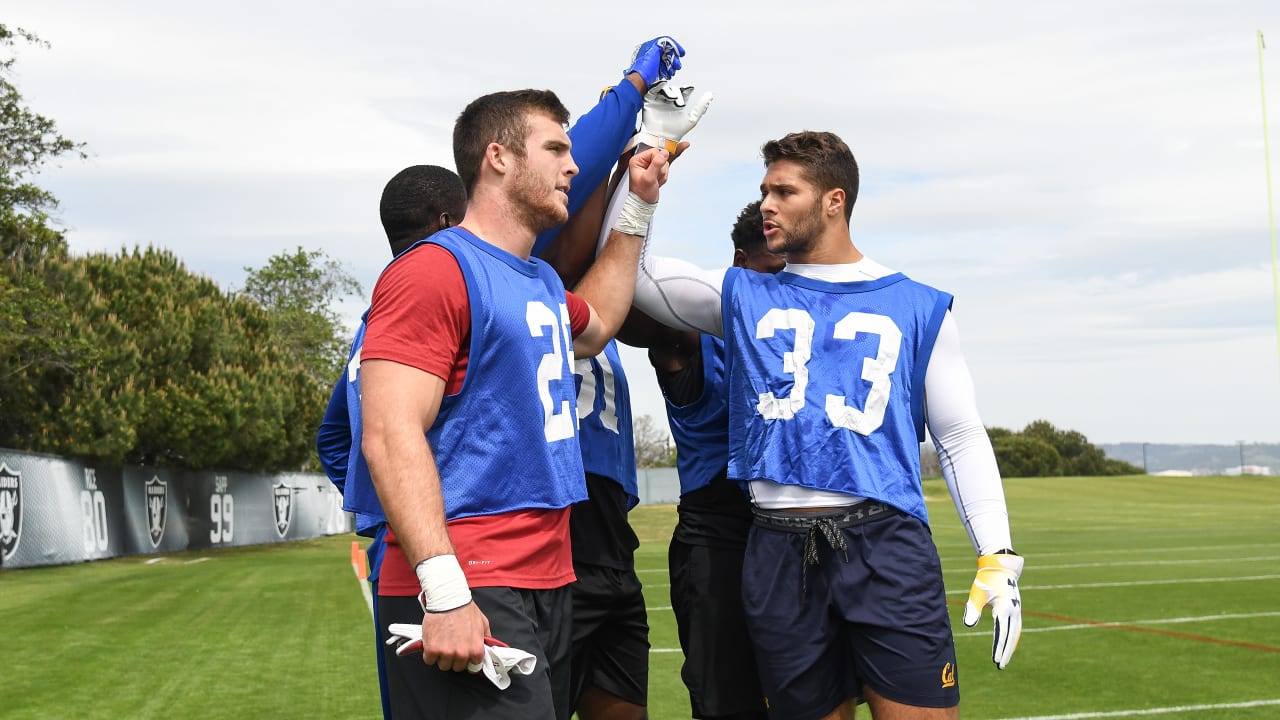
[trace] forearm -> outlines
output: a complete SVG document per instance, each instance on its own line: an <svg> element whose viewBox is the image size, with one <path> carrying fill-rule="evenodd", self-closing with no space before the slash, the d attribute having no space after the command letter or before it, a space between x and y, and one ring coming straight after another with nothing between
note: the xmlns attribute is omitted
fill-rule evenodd
<svg viewBox="0 0 1280 720"><path fill-rule="evenodd" d="M653 223L642 247L636 276L633 302L638 309L665 326L691 332L703 332L721 336L721 290L726 269L705 270L680 259L654 256L649 253L653 227ZM604 227L611 228L616 221L629 188L628 178L624 176L614 191L604 219Z"/></svg>
<svg viewBox="0 0 1280 720"><path fill-rule="evenodd" d="M598 343L601 347L616 334L629 313L635 287L636 269L642 238L612 230L607 245L575 288L574 293L585 300L592 307L594 318L590 333L580 337L581 342L593 346ZM598 338L602 342L596 343L591 338Z"/></svg>
<svg viewBox="0 0 1280 720"><path fill-rule="evenodd" d="M972 379L960 348L959 334L954 320L949 312L944 320L927 369L925 381L926 413L930 433L937 451L942 472L959 515L977 553L983 556L1012 546L1006 501L994 452L978 411Z"/></svg>

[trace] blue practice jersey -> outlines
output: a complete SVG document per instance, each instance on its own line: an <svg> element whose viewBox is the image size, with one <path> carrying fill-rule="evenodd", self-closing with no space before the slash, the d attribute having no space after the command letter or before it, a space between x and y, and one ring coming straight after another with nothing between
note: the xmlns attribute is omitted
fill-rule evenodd
<svg viewBox="0 0 1280 720"><path fill-rule="evenodd" d="M593 358L576 360L576 374L579 380L578 409L581 454L585 471L614 480L622 486L629 498L629 507L634 507L638 502L637 477L629 390L615 341L611 340L602 353Z"/></svg>
<svg viewBox="0 0 1280 720"><path fill-rule="evenodd" d="M920 479L918 444L924 437L923 401L926 366L952 296L897 274L875 280L838 283L824 282L785 272L773 276L729 269L722 290L727 375L730 386L730 477L742 480L758 479L856 495L885 502L928 522Z"/></svg>
<svg viewBox="0 0 1280 720"><path fill-rule="evenodd" d="M457 259L467 286L471 318L471 339L467 370L460 392L444 397L436 421L427 433L441 475L446 515L449 519L527 509L558 509L587 498L582 460L579 451L576 416L576 380L573 373L571 329L563 284L549 265L538 259L522 260L459 228L450 228L425 240L448 249Z"/></svg>
<svg viewBox="0 0 1280 720"><path fill-rule="evenodd" d="M380 526L386 523L386 517L374 493L367 465L360 451L362 430L359 377L360 355L365 329L362 321L353 339L347 364L334 389L317 437L318 452L321 464L330 479L343 495L343 509L355 513L357 534L374 538ZM348 495L368 494L367 498L349 499ZM356 508L367 508L363 512Z"/></svg>
<svg viewBox="0 0 1280 720"><path fill-rule="evenodd" d="M677 452L677 468L683 495L704 487L725 471L729 457L729 416L727 390L724 374L724 343L715 336L704 334L699 337L703 377L702 392L696 400L685 405L674 405L668 400L666 404L669 425Z"/></svg>

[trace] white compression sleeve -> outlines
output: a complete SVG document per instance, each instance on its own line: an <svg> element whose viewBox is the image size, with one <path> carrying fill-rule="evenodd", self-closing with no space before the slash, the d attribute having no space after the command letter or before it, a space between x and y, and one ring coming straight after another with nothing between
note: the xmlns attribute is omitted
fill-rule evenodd
<svg viewBox="0 0 1280 720"><path fill-rule="evenodd" d="M649 253L655 219L650 225L643 247L636 282L634 305L659 323L673 328L722 336L721 293L726 270L705 270L680 259L653 256ZM629 192L629 179L625 174L612 194L604 221L598 249L602 249Z"/></svg>
<svg viewBox="0 0 1280 720"><path fill-rule="evenodd" d="M995 455L977 409L974 386L960 347L959 330L949 310L943 321L926 371L925 394L927 424L939 457L942 472L959 515L977 553L981 555L1012 547L1007 508Z"/></svg>

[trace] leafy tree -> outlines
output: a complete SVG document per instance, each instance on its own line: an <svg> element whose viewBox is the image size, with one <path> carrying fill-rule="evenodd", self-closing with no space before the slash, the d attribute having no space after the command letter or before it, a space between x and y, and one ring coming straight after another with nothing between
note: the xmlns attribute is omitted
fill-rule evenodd
<svg viewBox="0 0 1280 720"><path fill-rule="evenodd" d="M985 428L991 441L994 442L1003 437L1008 437L1014 435L1015 433L1008 429L994 426Z"/></svg>
<svg viewBox="0 0 1280 720"><path fill-rule="evenodd" d="M1062 474L1062 459L1052 445L1038 438L1021 435L1010 435L997 438L993 443L1001 477L1030 477L1057 476Z"/></svg>
<svg viewBox="0 0 1280 720"><path fill-rule="evenodd" d="M272 471L299 469L313 456L314 433L328 396L273 336L271 319L254 301L221 291L211 280L190 273L170 252L149 248L116 255L94 254L77 258L46 259L40 263L49 344L63 343L83 351L61 362L28 363L2 385L7 411L0 416L0 445L94 459L105 462L181 467ZM0 301L18 294L12 284L0 284ZM0 330L13 324L9 314L0 311Z"/></svg>
<svg viewBox="0 0 1280 720"><path fill-rule="evenodd" d="M1091 444L1083 434L1073 430L1060 430L1045 420L1036 420L1026 426L1021 432L1015 433L1007 429L994 427L988 429L1002 475L1012 477L1057 476L1093 476L1141 474L1142 470L1130 464L1108 458L1100 447Z"/></svg>
<svg viewBox="0 0 1280 720"><path fill-rule="evenodd" d="M1140 469L1126 463L1115 465L1116 461L1109 460L1101 448L1090 443L1083 434L1072 430L1059 430L1046 420L1038 420L1029 424L1021 433L1025 437L1037 438L1053 446L1063 460L1062 474L1069 476L1093 476L1140 473Z"/></svg>
<svg viewBox="0 0 1280 720"><path fill-rule="evenodd" d="M83 154L83 145L61 136L52 120L28 109L11 81L16 43L44 45L34 34L0 25L0 409L0 446L84 457L105 462L269 471L298 469L313 456L314 433L324 409L331 372L324 373L325 386L318 386L295 336L311 329L306 315L290 315L293 305L265 291L278 315L269 315L253 300L225 293L209 280L189 273L171 253L153 249L72 258L63 234L50 225L57 199L31 180L41 168L63 154ZM320 276L299 274L298 281L319 283L321 298L344 282L322 266ZM275 332L288 331L282 342Z"/></svg>
<svg viewBox="0 0 1280 720"><path fill-rule="evenodd" d="M270 316L273 331L291 358L305 368L314 382L329 389L346 361L350 337L338 314L333 309L334 301L348 295L361 293L361 286L343 267L320 250L308 251L299 246L295 252L275 255L261 268L244 268L248 273L243 294L260 304ZM316 428L323 412L322 408L316 418Z"/></svg>
<svg viewBox="0 0 1280 720"><path fill-rule="evenodd" d="M633 435L637 467L641 468L660 467L670 467L675 465L675 453L668 440L668 436L664 429L649 415L643 415L633 419Z"/></svg>
<svg viewBox="0 0 1280 720"><path fill-rule="evenodd" d="M77 153L83 158L83 145L66 138L59 133L54 121L29 109L15 85L10 80L16 59L15 46L19 41L47 47L37 36L20 28L11 29L0 23L0 216L0 224L7 226L13 222L12 214L21 212L42 222L58 203L52 194L31 182L31 176L49 161L68 153ZM20 238L5 233L3 250L6 259L21 253Z"/></svg>

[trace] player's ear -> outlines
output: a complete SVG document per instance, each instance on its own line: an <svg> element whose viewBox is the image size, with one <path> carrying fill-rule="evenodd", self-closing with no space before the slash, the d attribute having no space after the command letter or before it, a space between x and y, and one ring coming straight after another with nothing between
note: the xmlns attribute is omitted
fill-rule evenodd
<svg viewBox="0 0 1280 720"><path fill-rule="evenodd" d="M840 188L834 188L827 191L824 205L824 211L829 216L834 216L838 215L843 216L846 199L846 195L844 190Z"/></svg>
<svg viewBox="0 0 1280 720"><path fill-rule="evenodd" d="M511 157L509 152L502 144L495 142L491 142L486 148L484 158L484 162L500 174L505 174L509 169Z"/></svg>

